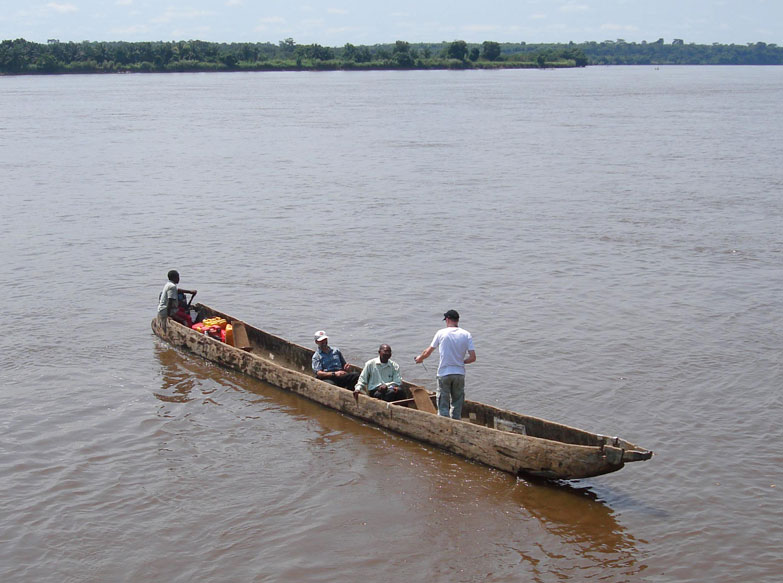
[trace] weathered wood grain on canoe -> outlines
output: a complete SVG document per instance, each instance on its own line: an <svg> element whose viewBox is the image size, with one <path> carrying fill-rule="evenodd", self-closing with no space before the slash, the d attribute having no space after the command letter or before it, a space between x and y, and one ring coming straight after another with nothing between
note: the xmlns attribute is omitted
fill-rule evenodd
<svg viewBox="0 0 783 583"><path fill-rule="evenodd" d="M362 394L355 398L352 392L315 378L311 369L312 350L261 330L202 304L197 304L201 317L222 317L243 327L247 335L247 344L243 349L228 345L170 320L164 331L156 319L152 322L153 332L174 346L188 350L211 361L310 399L328 407L458 455L518 475L527 475L552 479L578 479L616 471L629 462L649 459L653 453L624 440L605 436L468 400L463 407L463 421L435 415L434 397L423 388L405 382L404 387L411 398L391 404Z"/></svg>

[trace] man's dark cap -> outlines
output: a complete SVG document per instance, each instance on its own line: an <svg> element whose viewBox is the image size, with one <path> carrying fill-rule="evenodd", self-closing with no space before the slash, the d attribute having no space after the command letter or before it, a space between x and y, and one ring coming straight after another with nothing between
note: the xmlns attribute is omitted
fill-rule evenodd
<svg viewBox="0 0 783 583"><path fill-rule="evenodd" d="M444 313L444 320L449 319L453 320L458 321L460 317L458 312L455 310L448 310L448 311Z"/></svg>

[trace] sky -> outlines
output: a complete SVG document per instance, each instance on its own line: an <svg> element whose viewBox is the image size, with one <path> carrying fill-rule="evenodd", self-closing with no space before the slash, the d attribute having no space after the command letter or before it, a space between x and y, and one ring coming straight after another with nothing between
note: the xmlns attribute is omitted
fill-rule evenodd
<svg viewBox="0 0 783 583"><path fill-rule="evenodd" d="M369 45L404 40L412 43L463 40L472 44L485 41L538 43L619 40L634 42L681 39L686 43L707 44L743 44L761 42L783 45L783 0L351 0L0 0L0 40L21 39L43 43L50 39L66 41L158 41L201 40L215 42L273 42L291 38L298 44L318 44L335 47L348 43Z"/></svg>

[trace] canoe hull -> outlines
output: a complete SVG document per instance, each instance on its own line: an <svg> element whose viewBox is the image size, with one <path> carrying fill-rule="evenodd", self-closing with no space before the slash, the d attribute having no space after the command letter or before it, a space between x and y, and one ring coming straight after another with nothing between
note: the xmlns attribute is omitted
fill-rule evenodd
<svg viewBox="0 0 783 583"><path fill-rule="evenodd" d="M454 420L417 409L412 399L400 404L392 404L360 394L356 400L352 392L316 379L309 368L309 357L313 352L245 324L254 348L249 351L233 347L169 320L165 330L155 318L151 323L154 333L175 347L189 351L208 360L317 402L325 406L422 442L430 444L460 456L513 474L563 480L584 478L613 472L622 468L625 462L648 458L653 454L623 441L585 432L543 420L523 416L474 402L467 402L464 411L474 410L466 420ZM484 419L488 415L494 415L494 426L498 421L535 428L540 425L553 434L568 434L571 441L585 441L593 444L567 443L487 426L473 422L473 418ZM220 315L231 321L237 320L205 306L198 306L210 315Z"/></svg>

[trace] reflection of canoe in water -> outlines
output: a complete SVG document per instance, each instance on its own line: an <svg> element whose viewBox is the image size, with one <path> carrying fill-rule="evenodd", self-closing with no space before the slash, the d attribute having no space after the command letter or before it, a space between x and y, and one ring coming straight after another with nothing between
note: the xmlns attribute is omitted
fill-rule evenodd
<svg viewBox="0 0 783 583"><path fill-rule="evenodd" d="M206 359L313 400L321 404L417 440L431 444L458 455L518 475L529 475L552 479L577 479L609 473L621 469L626 462L648 460L653 453L621 439L592 433L472 401L466 401L463 408L463 420L459 421L434 415L433 397L421 387L405 382L405 389L411 397L391 404L359 394L356 400L352 392L314 378L310 367L313 351L248 325L202 304L197 304L200 318L223 317L229 322L236 322L237 344L241 344L242 328L247 332L246 346L234 347L170 320L164 331L155 318L152 322L153 332L174 346L186 349Z"/></svg>
<svg viewBox="0 0 783 583"><path fill-rule="evenodd" d="M589 489L574 488L571 484L545 483L534 480L528 480L509 490L507 498L517 503L521 511L535 518L541 530L534 530L529 533L535 540L535 544L529 544L530 538L516 538L516 550L530 572L544 574L543 579L537 578L533 580L573 580L630 581L645 580L643 573L647 567L644 554L639 552L639 542L620 522L614 509ZM600 489L606 491L605 483Z"/></svg>

